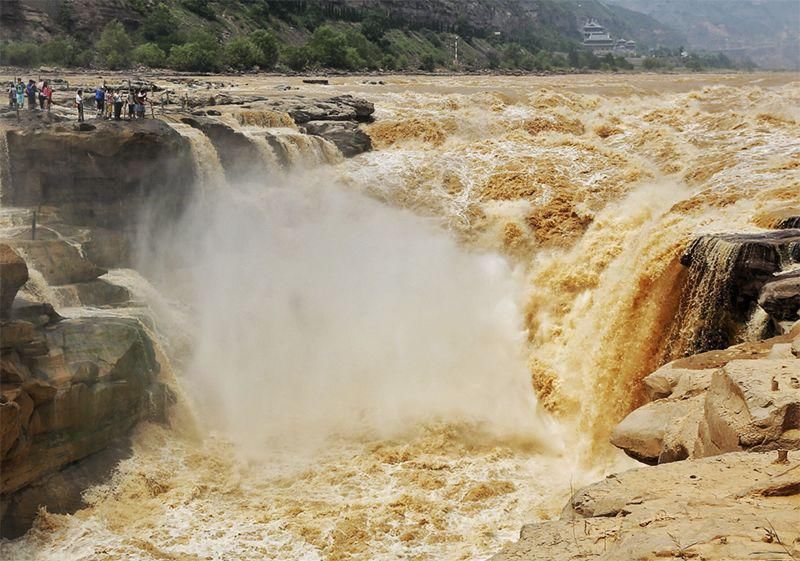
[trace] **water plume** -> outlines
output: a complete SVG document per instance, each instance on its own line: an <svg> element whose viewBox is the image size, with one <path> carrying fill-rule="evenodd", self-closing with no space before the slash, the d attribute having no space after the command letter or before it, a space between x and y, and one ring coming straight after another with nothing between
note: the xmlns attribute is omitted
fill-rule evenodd
<svg viewBox="0 0 800 561"><path fill-rule="evenodd" d="M263 449L269 442L319 442L334 434L390 436L421 423L437 421L467 422L496 435L513 435L536 441L550 439L530 388L523 354L525 334L517 302L522 289L506 261L497 255L467 252L430 221L383 205L361 194L344 191L323 172L289 175L273 186L237 185L194 207L177 227L175 255L183 254L182 264L170 263L177 280L166 270L157 275L184 289L196 313L194 353L188 369L189 385L203 417L251 450Z"/></svg>

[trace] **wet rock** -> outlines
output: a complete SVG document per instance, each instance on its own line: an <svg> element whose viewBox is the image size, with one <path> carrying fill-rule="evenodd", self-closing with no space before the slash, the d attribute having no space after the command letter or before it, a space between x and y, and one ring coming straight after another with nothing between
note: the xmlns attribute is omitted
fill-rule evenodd
<svg viewBox="0 0 800 561"><path fill-rule="evenodd" d="M303 128L307 134L319 136L332 142L342 153L346 157L351 157L372 149L372 145L371 138L356 123L350 122L333 122L318 121L307 123Z"/></svg>
<svg viewBox="0 0 800 561"><path fill-rule="evenodd" d="M759 295L758 304L763 309L773 318L779 321L797 321L800 310L800 269L789 273L780 275L764 284Z"/></svg>
<svg viewBox="0 0 800 561"><path fill-rule="evenodd" d="M714 457L636 469L613 475L578 491L567 504L559 520L523 526L518 542L506 546L491 561L574 561L590 559L600 561L682 559L728 560L733 559L797 557L800 553L800 529L796 521L796 510L800 504L800 454L790 453L789 465L774 464L775 457L773 453L735 453Z"/></svg>
<svg viewBox="0 0 800 561"><path fill-rule="evenodd" d="M374 104L366 100L348 95L342 95L320 100L307 98L300 96L288 96L252 104L254 109L263 108L288 113L297 124L304 124L310 121L342 121L371 122L374 111Z"/></svg>
<svg viewBox="0 0 800 561"><path fill-rule="evenodd" d="M755 308L762 288L778 272L794 263L800 262L800 230L788 229L749 234L719 234L703 236L695 240L681 258L681 263L690 270L668 347L674 349L672 356L694 354L712 349L723 349L740 341L748 320ZM773 331L766 336L778 334Z"/></svg>
<svg viewBox="0 0 800 561"><path fill-rule="evenodd" d="M28 269L25 262L16 251L6 244L0 244L0 317L7 317L10 311L18 290L28 281Z"/></svg>
<svg viewBox="0 0 800 561"><path fill-rule="evenodd" d="M37 507L57 498L36 491L43 480L68 465L79 466L83 459L105 449L126 436L134 425L144 419L161 419L172 395L158 379L159 366L152 343L137 320L116 318L84 318L62 321L38 331L28 324L23 340L33 336L45 339L48 353L33 355L13 345L14 353L4 352L2 356L3 387L5 399L0 410L4 422L0 442L0 498L3 504L3 532L5 536L23 531L34 515Z"/></svg>
<svg viewBox="0 0 800 561"><path fill-rule="evenodd" d="M114 284L102 279L96 279L88 282L54 287L54 291L62 305L68 307L90 306L94 307L101 306L117 306L129 302L131 298L130 292L126 288Z"/></svg>
<svg viewBox="0 0 800 561"><path fill-rule="evenodd" d="M183 117L182 122L202 131L211 141L215 148L229 183L264 176L264 165L262 161L262 156L258 149L246 135L215 119L207 117Z"/></svg>
<svg viewBox="0 0 800 561"><path fill-rule="evenodd" d="M51 304L39 302L32 302L20 296L15 300L10 313L10 318L29 322L38 328L65 319L57 313Z"/></svg>
<svg viewBox="0 0 800 561"><path fill-rule="evenodd" d="M108 272L97 266L82 254L76 245L64 240L15 240L7 240L10 245L23 254L32 268L41 273L45 280L51 285L61 285L91 281Z"/></svg>

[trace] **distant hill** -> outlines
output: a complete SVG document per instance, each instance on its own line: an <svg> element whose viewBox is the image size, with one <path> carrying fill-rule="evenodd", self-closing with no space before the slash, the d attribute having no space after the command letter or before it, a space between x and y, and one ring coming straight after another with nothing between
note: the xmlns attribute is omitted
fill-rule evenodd
<svg viewBox="0 0 800 561"><path fill-rule="evenodd" d="M613 70L631 66L620 57L594 57L583 49L580 28L587 18L597 19L616 38L634 39L642 50L662 46L674 48L686 43L686 36L651 16L596 0L0 0L0 40L8 43L0 51L0 64L32 65L39 64L118 66L139 63L149 66L167 66L183 70L219 70L228 67L247 69L257 64L262 68L285 67L296 69L327 67L355 70L387 69L392 70L448 68L465 70L494 69L546 70L569 67ZM262 56L263 39L258 49L242 40L257 30L266 30L277 42L278 56ZM115 20L121 24L102 41L102 32ZM455 41L458 40L458 66L455 62Z"/></svg>
<svg viewBox="0 0 800 561"><path fill-rule="evenodd" d="M687 36L687 46L692 49L723 52L733 58L747 57L763 68L783 69L800 69L800 0L606 0L611 4L644 13Z"/></svg>

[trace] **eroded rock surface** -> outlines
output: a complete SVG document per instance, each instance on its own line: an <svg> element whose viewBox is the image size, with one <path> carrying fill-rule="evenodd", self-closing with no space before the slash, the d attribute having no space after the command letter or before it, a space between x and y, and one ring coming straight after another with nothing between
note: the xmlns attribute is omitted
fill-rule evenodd
<svg viewBox="0 0 800 561"><path fill-rule="evenodd" d="M800 342L800 324L788 334L759 344L746 344L723 351L715 351L668 364L646 377L644 383L653 401L631 412L613 431L611 442L639 461L654 464L741 450L800 449L800 361L792 348L796 341Z"/></svg>
<svg viewBox="0 0 800 561"><path fill-rule="evenodd" d="M8 245L0 243L0 317L6 317L10 310L15 297L18 291L28 280L28 270L25 262L16 251Z"/></svg>
<svg viewBox="0 0 800 561"><path fill-rule="evenodd" d="M747 453L739 452L703 459L632 470L610 476L577 492L564 509L561 519L523 526L518 542L505 547L491 561L561 561L593 559L600 561L683 559L715 559L719 560L800 558L800 526L797 522L800 509L800 455L791 453L787 464L775 463L776 453Z"/></svg>
<svg viewBox="0 0 800 561"><path fill-rule="evenodd" d="M33 490L25 490L32 484L125 438L131 428L143 419L162 419L171 394L158 377L159 369L152 343L139 323L132 319L97 317L49 322L39 327L29 321L15 319L2 323L1 343L2 387L0 449L3 535L14 535L25 530L35 514L35 509L20 512L17 508L24 495L26 504L31 504ZM35 505L48 504L49 497L46 493L34 501Z"/></svg>

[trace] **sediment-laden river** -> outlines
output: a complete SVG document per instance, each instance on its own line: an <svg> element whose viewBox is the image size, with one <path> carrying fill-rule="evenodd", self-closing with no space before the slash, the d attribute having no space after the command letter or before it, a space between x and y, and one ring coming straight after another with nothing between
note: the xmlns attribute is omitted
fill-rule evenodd
<svg viewBox="0 0 800 561"><path fill-rule="evenodd" d="M170 427L146 424L135 431L132 456L121 463L109 482L86 491L87 507L70 516L42 512L28 535L0 544L3 559L36 560L483 559L517 536L522 524L557 517L571 491L607 473L634 465L607 442L612 426L642 401L640 379L663 363L691 351L709 302L680 302L685 275L678 260L687 243L702 233L755 231L772 226L782 209L800 206L800 77L796 74L676 75L597 75L544 77L335 77L328 86L303 84L293 77L214 77L223 93L284 95L275 87L286 84L316 95L353 94L375 103L375 122L363 125L375 149L345 160L332 145L284 130L284 151L295 165L279 173L274 146L257 139L267 172L241 181L226 180L213 146L197 129L172 123L191 143L198 171L197 200L160 243L142 248L141 271L111 271L154 309L157 334L179 395ZM295 127L277 115L222 106L220 119L256 140L263 129ZM153 80L183 91L164 76ZM89 84L90 77L65 76Z"/></svg>

